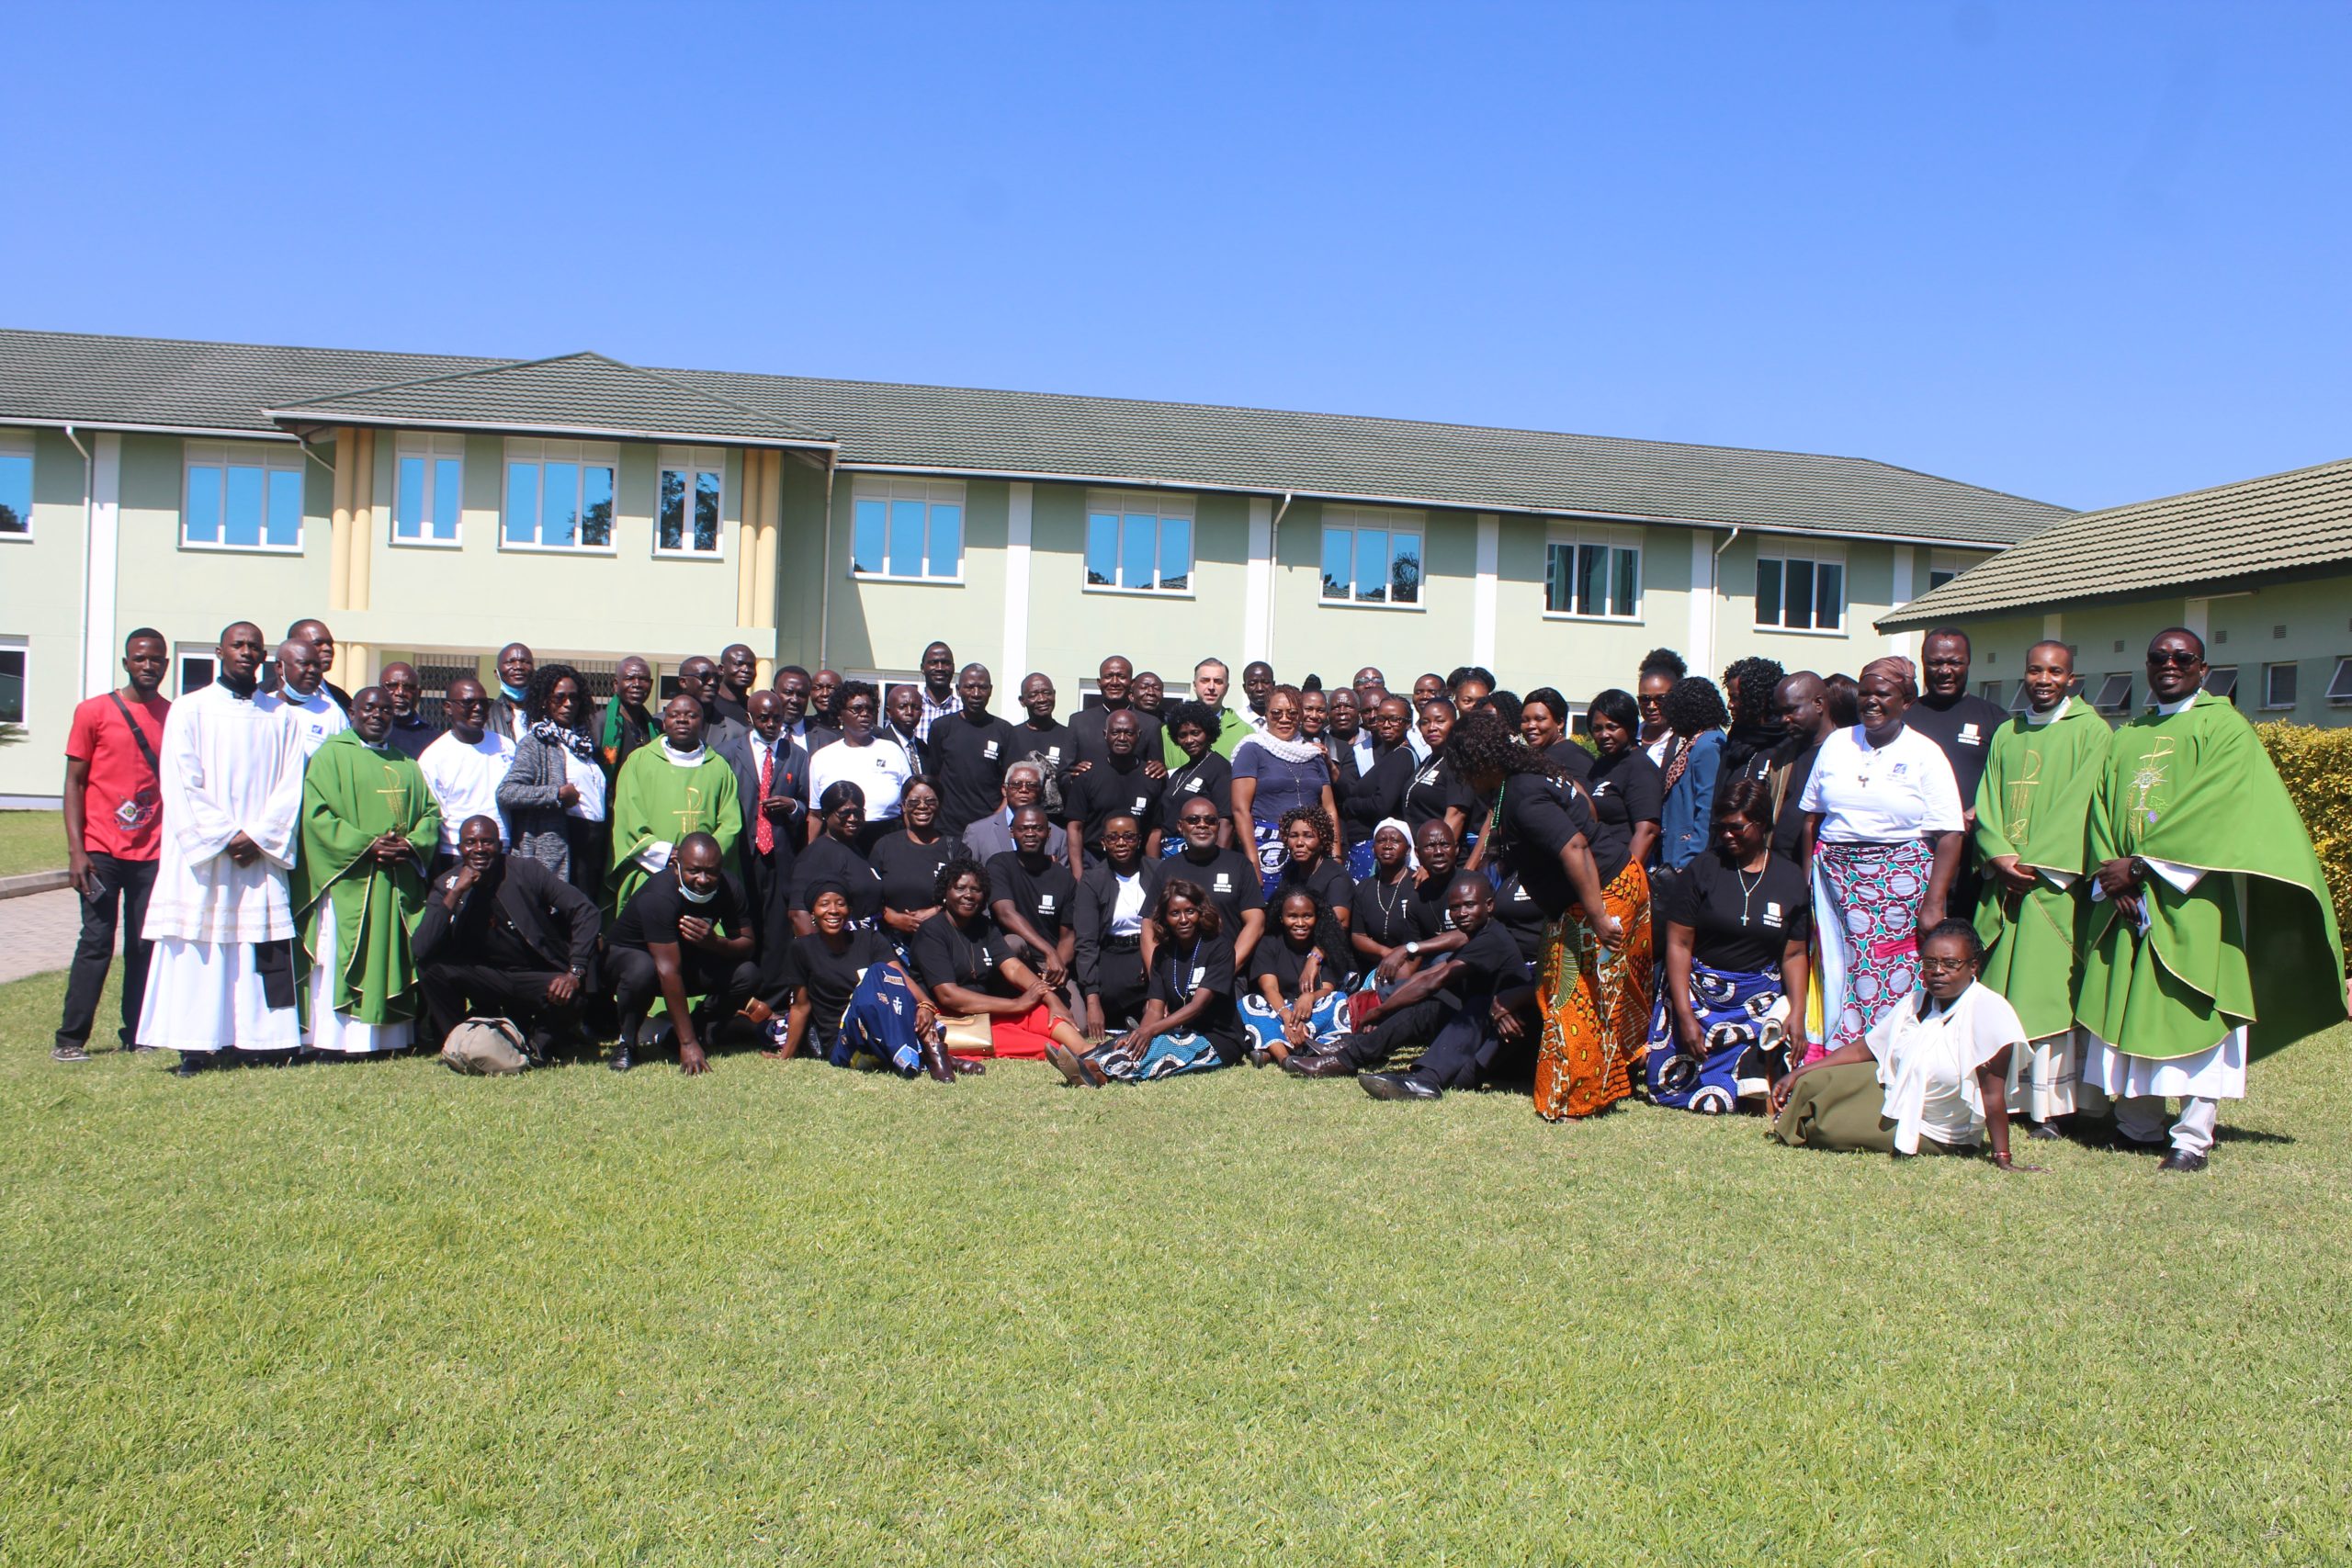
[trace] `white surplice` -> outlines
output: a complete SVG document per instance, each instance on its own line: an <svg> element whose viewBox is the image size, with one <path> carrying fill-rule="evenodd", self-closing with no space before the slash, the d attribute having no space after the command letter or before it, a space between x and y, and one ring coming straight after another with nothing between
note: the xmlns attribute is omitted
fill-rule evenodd
<svg viewBox="0 0 2352 1568"><path fill-rule="evenodd" d="M300 1043L297 1010L268 1008L251 944L290 939L295 932L287 876L296 856L305 755L302 732L278 711L236 696L218 682L172 705L159 752L163 825L161 850L143 933L154 945L137 1038L143 1043L184 1051L291 1049ZM252 865L239 866L224 852L240 832L262 851Z"/></svg>
<svg viewBox="0 0 2352 1568"><path fill-rule="evenodd" d="M266 712L273 712L295 728L301 739L301 753L306 761L331 736L351 728L344 709L322 688L305 697L286 687L276 693L261 693L254 698L254 706Z"/></svg>

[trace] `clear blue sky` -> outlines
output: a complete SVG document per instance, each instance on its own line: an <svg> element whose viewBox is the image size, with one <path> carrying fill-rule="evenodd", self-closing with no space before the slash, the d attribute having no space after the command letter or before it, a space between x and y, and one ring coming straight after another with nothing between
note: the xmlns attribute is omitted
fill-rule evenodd
<svg viewBox="0 0 2352 1568"><path fill-rule="evenodd" d="M587 348L645 363L1258 404L1863 455L2076 506L2104 505L2352 455L2352 6L2001 4L1120 6L10 6L3 321L40 328L532 356Z"/></svg>

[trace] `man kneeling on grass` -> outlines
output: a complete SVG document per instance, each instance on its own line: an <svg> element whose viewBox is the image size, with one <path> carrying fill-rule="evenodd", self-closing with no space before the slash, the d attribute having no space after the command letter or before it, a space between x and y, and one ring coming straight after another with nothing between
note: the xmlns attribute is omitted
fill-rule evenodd
<svg viewBox="0 0 2352 1568"><path fill-rule="evenodd" d="M696 831L679 840L669 864L645 880L616 920L607 942L621 1029L620 1040L607 1065L615 1071L628 1071L652 1041L646 1037L647 1014L657 994L665 1002L682 1070L691 1076L708 1070L704 1041L740 1010L754 1024L764 1023L773 1012L752 996L759 976L745 894L740 881L722 868L723 852L715 836ZM700 1011L689 1010L690 997L706 998Z"/></svg>
<svg viewBox="0 0 2352 1568"><path fill-rule="evenodd" d="M526 1034L526 1054L537 1064L577 1021L599 930L599 910L588 897L541 863L503 851L497 819L476 814L463 823L457 841L460 865L434 883L411 942L420 974L427 1047L437 1050L465 1018L481 1013L508 1016Z"/></svg>
<svg viewBox="0 0 2352 1568"><path fill-rule="evenodd" d="M1446 908L1453 928L1417 944L1421 968L1354 1021L1354 1031L1326 1052L1311 1055L1294 1054L1284 1069L1309 1078L1357 1074L1367 1093L1385 1100L1436 1100L1447 1089L1475 1088L1508 1040L1521 1038L1520 1010L1533 996L1526 964L1510 933L1494 921L1494 890L1483 874L1461 871L1448 886ZM1427 1045L1420 1063L1408 1073L1364 1073L1416 1043Z"/></svg>

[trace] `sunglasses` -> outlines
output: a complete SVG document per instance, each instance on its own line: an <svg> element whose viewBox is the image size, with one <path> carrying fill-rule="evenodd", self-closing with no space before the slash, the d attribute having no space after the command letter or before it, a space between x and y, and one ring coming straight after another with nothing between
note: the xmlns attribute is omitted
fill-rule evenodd
<svg viewBox="0 0 2352 1568"><path fill-rule="evenodd" d="M2203 662L2202 655L2188 650L2174 649L2153 651L2147 656L2146 662L2150 667L2169 666L2188 667Z"/></svg>

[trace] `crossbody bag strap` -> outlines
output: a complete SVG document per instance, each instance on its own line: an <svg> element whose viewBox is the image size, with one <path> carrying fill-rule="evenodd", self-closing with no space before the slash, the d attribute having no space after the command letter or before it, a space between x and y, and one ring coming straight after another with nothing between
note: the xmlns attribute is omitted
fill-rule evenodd
<svg viewBox="0 0 2352 1568"><path fill-rule="evenodd" d="M123 717L141 753L160 784L160 763L156 752L118 692L110 692L109 696Z"/></svg>

